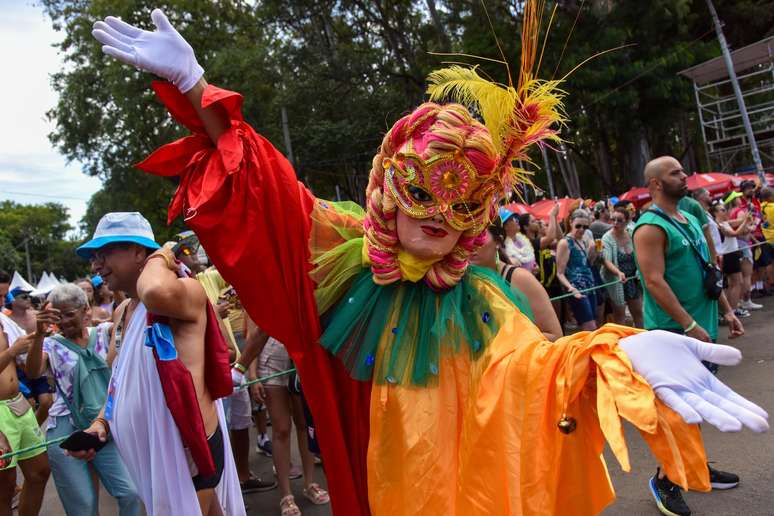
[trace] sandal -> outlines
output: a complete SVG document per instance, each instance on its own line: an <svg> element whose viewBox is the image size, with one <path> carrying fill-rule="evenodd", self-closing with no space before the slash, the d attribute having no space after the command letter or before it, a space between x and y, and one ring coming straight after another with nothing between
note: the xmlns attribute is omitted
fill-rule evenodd
<svg viewBox="0 0 774 516"><path fill-rule="evenodd" d="M303 491L304 496L311 501L314 505L321 505L326 504L330 502L330 498L328 492L323 489L316 483L310 483Z"/></svg>
<svg viewBox="0 0 774 516"><path fill-rule="evenodd" d="M288 495L283 497L280 502L281 516L301 516L301 512L294 500L294 495Z"/></svg>

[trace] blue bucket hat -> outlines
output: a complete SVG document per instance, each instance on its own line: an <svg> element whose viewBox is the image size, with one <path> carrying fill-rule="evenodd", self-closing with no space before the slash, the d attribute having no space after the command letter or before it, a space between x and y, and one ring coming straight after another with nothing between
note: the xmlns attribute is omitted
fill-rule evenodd
<svg viewBox="0 0 774 516"><path fill-rule="evenodd" d="M500 207L498 211L498 214L501 220L501 223L504 225L509 219L517 214L508 209L504 207Z"/></svg>
<svg viewBox="0 0 774 516"><path fill-rule="evenodd" d="M150 224L139 212L113 212L105 215L101 218L96 228L92 239L77 248L76 252L79 257L90 260L95 251L111 243L134 243L153 250L161 248L155 241L153 232Z"/></svg>

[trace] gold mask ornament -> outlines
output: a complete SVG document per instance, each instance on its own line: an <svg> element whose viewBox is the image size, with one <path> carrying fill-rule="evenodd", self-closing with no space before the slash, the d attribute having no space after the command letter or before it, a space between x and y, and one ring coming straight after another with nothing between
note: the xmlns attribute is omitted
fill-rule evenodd
<svg viewBox="0 0 774 516"><path fill-rule="evenodd" d="M451 228L462 231L474 229L478 232L483 231L494 215L497 193L502 187L498 177L491 173L482 175L461 152L437 154L426 160L413 152L410 143L406 150L383 160L385 189L389 190L394 197L398 208L411 217L417 219L428 219L440 213Z"/></svg>

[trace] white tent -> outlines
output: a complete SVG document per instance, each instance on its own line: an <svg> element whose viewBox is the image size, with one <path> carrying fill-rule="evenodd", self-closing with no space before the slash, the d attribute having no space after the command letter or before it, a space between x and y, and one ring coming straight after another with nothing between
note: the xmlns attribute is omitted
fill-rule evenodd
<svg viewBox="0 0 774 516"><path fill-rule="evenodd" d="M16 271L15 271L13 275L12 280L7 291L11 292L16 289L18 289L27 292L31 292L36 289L28 282Z"/></svg>
<svg viewBox="0 0 774 516"><path fill-rule="evenodd" d="M44 272L39 283L36 288L31 295L38 297L46 296L55 287L60 284L58 280L52 275Z"/></svg>

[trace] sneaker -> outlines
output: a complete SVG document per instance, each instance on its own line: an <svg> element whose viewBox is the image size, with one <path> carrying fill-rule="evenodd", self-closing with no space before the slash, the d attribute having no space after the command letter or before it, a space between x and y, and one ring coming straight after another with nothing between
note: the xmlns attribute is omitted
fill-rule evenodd
<svg viewBox="0 0 774 516"><path fill-rule="evenodd" d="M735 474L714 469L708 464L709 475L712 488L722 490L734 488L739 485L739 477Z"/></svg>
<svg viewBox="0 0 774 516"><path fill-rule="evenodd" d="M256 444L256 452L262 454L268 457L272 457L272 441L268 438L262 441L261 442L260 438Z"/></svg>
<svg viewBox="0 0 774 516"><path fill-rule="evenodd" d="M251 477L245 481L240 483L241 490L243 494L267 491L275 489L278 485L277 480L268 481L264 481L259 477Z"/></svg>
<svg viewBox="0 0 774 516"><path fill-rule="evenodd" d="M743 318L750 317L751 313L745 309L737 308L738 309L734 310L735 315L739 318Z"/></svg>
<svg viewBox="0 0 774 516"><path fill-rule="evenodd" d="M755 303L750 300L745 300L740 303L739 307L745 310L759 310L763 308L763 305L756 303Z"/></svg>
<svg viewBox="0 0 774 516"><path fill-rule="evenodd" d="M691 511L685 502L682 496L682 491L680 487L669 480L666 476L660 480L658 477L660 468L657 468L657 473L649 481L649 486L658 508L661 513L668 516L691 516Z"/></svg>

